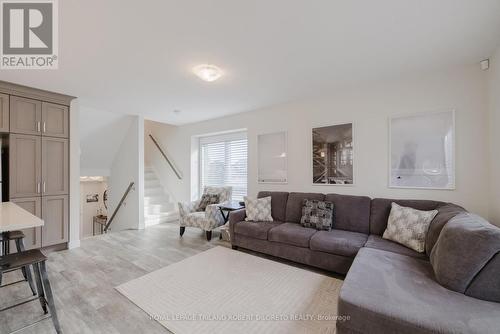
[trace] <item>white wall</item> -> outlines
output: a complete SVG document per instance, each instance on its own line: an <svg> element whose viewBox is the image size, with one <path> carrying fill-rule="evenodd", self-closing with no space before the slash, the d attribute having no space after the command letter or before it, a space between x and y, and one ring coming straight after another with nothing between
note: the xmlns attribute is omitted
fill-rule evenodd
<svg viewBox="0 0 500 334"><path fill-rule="evenodd" d="M78 99L74 99L71 103L70 108L70 168L70 216L69 239L68 248L75 248L80 246L80 186L79 182L80 174L80 136L79 127L80 121L79 117L80 113L80 107Z"/></svg>
<svg viewBox="0 0 500 334"><path fill-rule="evenodd" d="M403 78L387 82L379 82L353 88L332 91L330 95L304 101L300 101L227 117L179 127L163 126L159 123L148 123L147 127L167 149L185 176L182 181L170 180L169 189L181 200L189 200L191 196L191 174L192 136L234 129L247 128L249 141L249 194L254 195L261 190L306 191L366 195L373 197L413 198L442 200L458 203L470 210L487 217L489 208L488 191L488 129L487 74L479 70L476 64L440 73L424 74L409 79ZM456 162L456 190L417 190L388 188L388 116L456 108L457 157ZM312 127L336 124L344 122L355 122L355 185L351 187L341 186L312 186L310 152ZM256 146L257 134L270 132L287 129L289 144L289 183L285 185L263 185L257 183L257 155Z"/></svg>
<svg viewBox="0 0 500 334"><path fill-rule="evenodd" d="M489 105L490 117L489 121L490 145L490 187L490 220L500 226L500 48L498 48L495 54L490 60L490 68L488 72L489 76Z"/></svg>
<svg viewBox="0 0 500 334"><path fill-rule="evenodd" d="M80 107L79 119L80 145L81 154L80 158L81 172L81 176L109 176L114 157L124 139L126 134L132 123L133 117L125 115L84 107Z"/></svg>
<svg viewBox="0 0 500 334"><path fill-rule="evenodd" d="M176 133L178 127L166 124L149 121L145 121L144 140L145 148L144 152L145 156L145 165L148 167L153 169L161 184L166 194L168 194L174 203L184 199L179 197L177 191L171 191L181 188L184 183L178 178L149 137L149 134L153 134L156 139L161 142L162 148L169 158L172 156L171 151L181 154L176 148L176 144L170 142L170 136ZM189 178L189 174L181 176L184 178ZM174 207L177 212L177 205ZM177 162L171 161L175 164Z"/></svg>
<svg viewBox="0 0 500 334"><path fill-rule="evenodd" d="M135 186L128 196L123 207L119 210L117 215L111 225L112 232L125 229L140 229L144 228L144 131L144 121L142 116L131 116L132 120L128 130L124 133L124 139L117 151L111 165L109 180L109 216L113 213L130 182L134 182Z"/></svg>
<svg viewBox="0 0 500 334"><path fill-rule="evenodd" d="M80 182L80 218L81 216L80 237L81 239L93 236L93 217L98 214L98 210L102 210L105 215L106 211L103 200L103 194L107 187L106 182L94 181L89 182ZM93 194L99 194L99 202L86 202L87 196Z"/></svg>

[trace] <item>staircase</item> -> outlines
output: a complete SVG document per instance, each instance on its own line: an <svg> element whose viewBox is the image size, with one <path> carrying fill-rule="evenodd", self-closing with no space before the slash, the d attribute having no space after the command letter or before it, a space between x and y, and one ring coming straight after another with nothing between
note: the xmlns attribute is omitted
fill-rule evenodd
<svg viewBox="0 0 500 334"><path fill-rule="evenodd" d="M170 196L166 194L162 186L153 169L149 168L145 168L144 175L144 203L145 227L149 226L178 220L179 216L175 206L176 204L172 202Z"/></svg>

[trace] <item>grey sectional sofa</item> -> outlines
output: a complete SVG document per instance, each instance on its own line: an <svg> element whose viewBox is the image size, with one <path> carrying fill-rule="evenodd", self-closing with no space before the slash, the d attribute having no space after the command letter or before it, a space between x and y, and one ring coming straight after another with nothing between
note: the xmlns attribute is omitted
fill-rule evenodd
<svg viewBox="0 0 500 334"><path fill-rule="evenodd" d="M425 200L372 199L362 196L350 196L334 194L270 192L260 192L258 197L272 196L272 207L273 223L245 222L245 210L232 212L229 221L232 246L253 250L346 275L338 303L338 314L349 316L349 320L337 323L337 333L500 333L500 229L469 213L455 204ZM438 210L438 214L432 222L427 236L425 253L418 253L401 245L382 238L387 222L392 202L422 210ZM303 199L327 200L335 204L335 220L332 231L319 231L299 225Z"/></svg>

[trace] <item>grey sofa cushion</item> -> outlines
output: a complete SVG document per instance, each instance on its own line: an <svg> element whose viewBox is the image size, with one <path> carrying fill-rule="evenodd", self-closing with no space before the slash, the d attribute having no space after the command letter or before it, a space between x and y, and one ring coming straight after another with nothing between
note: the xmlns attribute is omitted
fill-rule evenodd
<svg viewBox="0 0 500 334"><path fill-rule="evenodd" d="M484 267L474 279L467 289L465 294L477 298L490 301L500 302L500 253L497 253L493 259Z"/></svg>
<svg viewBox="0 0 500 334"><path fill-rule="evenodd" d="M435 210L440 206L446 204L443 202L424 200L404 200L390 199L376 198L371 201L370 228L370 234L382 235L386 228L388 219L391 209L391 203L394 202L401 206L410 207L419 210L426 211Z"/></svg>
<svg viewBox="0 0 500 334"><path fill-rule="evenodd" d="M317 231L316 229L308 228L303 227L298 224L292 223L284 223L272 228L268 233L268 240L270 241L282 243L296 246L300 247L309 248L309 243L310 239Z"/></svg>
<svg viewBox="0 0 500 334"><path fill-rule="evenodd" d="M304 199L309 199L323 201L325 197L325 194L313 193L295 193L291 192L288 197L286 211L286 222L295 223L300 223L302 215L302 206Z"/></svg>
<svg viewBox="0 0 500 334"><path fill-rule="evenodd" d="M406 256L365 247L359 251L345 279L341 289L338 304L338 315L350 315L350 320L338 325L338 334L351 332L381 334L410 333L414 334L433 333L497 333L500 326L500 304L488 302L466 296L447 289L438 284L433 277L433 269L429 262Z"/></svg>
<svg viewBox="0 0 500 334"><path fill-rule="evenodd" d="M313 235L310 240L310 247L312 250L345 256L350 257L355 257L359 250L359 249L363 247L367 240L368 236L366 234L334 229L330 231L320 231Z"/></svg>
<svg viewBox="0 0 500 334"><path fill-rule="evenodd" d="M427 259L426 255L422 253L419 253L411 249L397 243L382 238L382 237L375 235L370 235L365 245L365 247L377 249L391 252L404 255L422 259Z"/></svg>
<svg viewBox="0 0 500 334"><path fill-rule="evenodd" d="M237 235L236 238L232 238L233 245L243 248L248 249L286 259L296 262L342 274L346 274L353 260L352 258L339 255L313 251L309 248L306 248L280 243L252 238L241 235Z"/></svg>
<svg viewBox="0 0 500 334"><path fill-rule="evenodd" d="M262 191L258 193L258 198L271 197L272 215L273 219L277 221L285 221L286 217L286 208L289 192L278 192L266 191Z"/></svg>
<svg viewBox="0 0 500 334"><path fill-rule="evenodd" d="M459 214L467 211L465 209L457 205L450 203L445 203L447 204L441 205L437 208L438 213L431 223L427 235L426 239L425 248L427 256L430 256L432 250L434 246L438 239L440 233L442 229L449 220Z"/></svg>
<svg viewBox="0 0 500 334"><path fill-rule="evenodd" d="M333 194L327 194L324 201L332 202L335 208L334 225L334 229L339 229L367 234L369 233L369 228L370 212L371 200L369 197L361 196L356 196Z"/></svg>
<svg viewBox="0 0 500 334"><path fill-rule="evenodd" d="M483 268L494 271L499 269L494 267L499 264L495 261L491 261L500 251L500 228L492 225L482 218L476 215L468 213L463 213L451 219L444 227L441 232L437 242L431 253L430 259L432 264L437 281L446 288L462 293L466 293L466 290ZM467 291L479 297L490 293L487 291L481 291L481 281L475 283L474 289ZM484 289L495 287L485 283ZM499 294L499 291L492 291L493 294Z"/></svg>
<svg viewBox="0 0 500 334"><path fill-rule="evenodd" d="M234 233L235 233L250 237L263 240L268 240L268 231L272 228L278 226L281 222L251 222L243 221L235 224L234 229Z"/></svg>

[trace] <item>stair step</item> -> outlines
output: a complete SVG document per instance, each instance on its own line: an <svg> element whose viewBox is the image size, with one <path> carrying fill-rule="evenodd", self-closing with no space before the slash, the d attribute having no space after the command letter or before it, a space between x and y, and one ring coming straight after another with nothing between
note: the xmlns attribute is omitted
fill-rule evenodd
<svg viewBox="0 0 500 334"><path fill-rule="evenodd" d="M163 195L161 196L145 196L144 199L144 204L145 206L153 204L164 204L171 203L168 196Z"/></svg>
<svg viewBox="0 0 500 334"><path fill-rule="evenodd" d="M145 214L145 217L148 218L159 218L170 217L174 215L178 216L178 212L174 211L170 211L161 213L153 214Z"/></svg>
<svg viewBox="0 0 500 334"><path fill-rule="evenodd" d="M174 203L168 203L164 204L160 204L146 205L144 209L144 212L148 214L157 214L169 212L174 210L176 208L175 207Z"/></svg>
<svg viewBox="0 0 500 334"><path fill-rule="evenodd" d="M145 186L145 188L152 187L156 187L161 186L161 183L157 179L155 180L145 180L144 184Z"/></svg>
<svg viewBox="0 0 500 334"><path fill-rule="evenodd" d="M144 171L144 211L145 225L149 226L161 223L172 222L179 219L179 215L177 211L177 204L172 202L170 196L166 193L155 172L151 167L146 167Z"/></svg>
<svg viewBox="0 0 500 334"><path fill-rule="evenodd" d="M155 187L153 188L145 188L144 192L145 196L151 197L156 196L165 196L163 188L159 187Z"/></svg>

